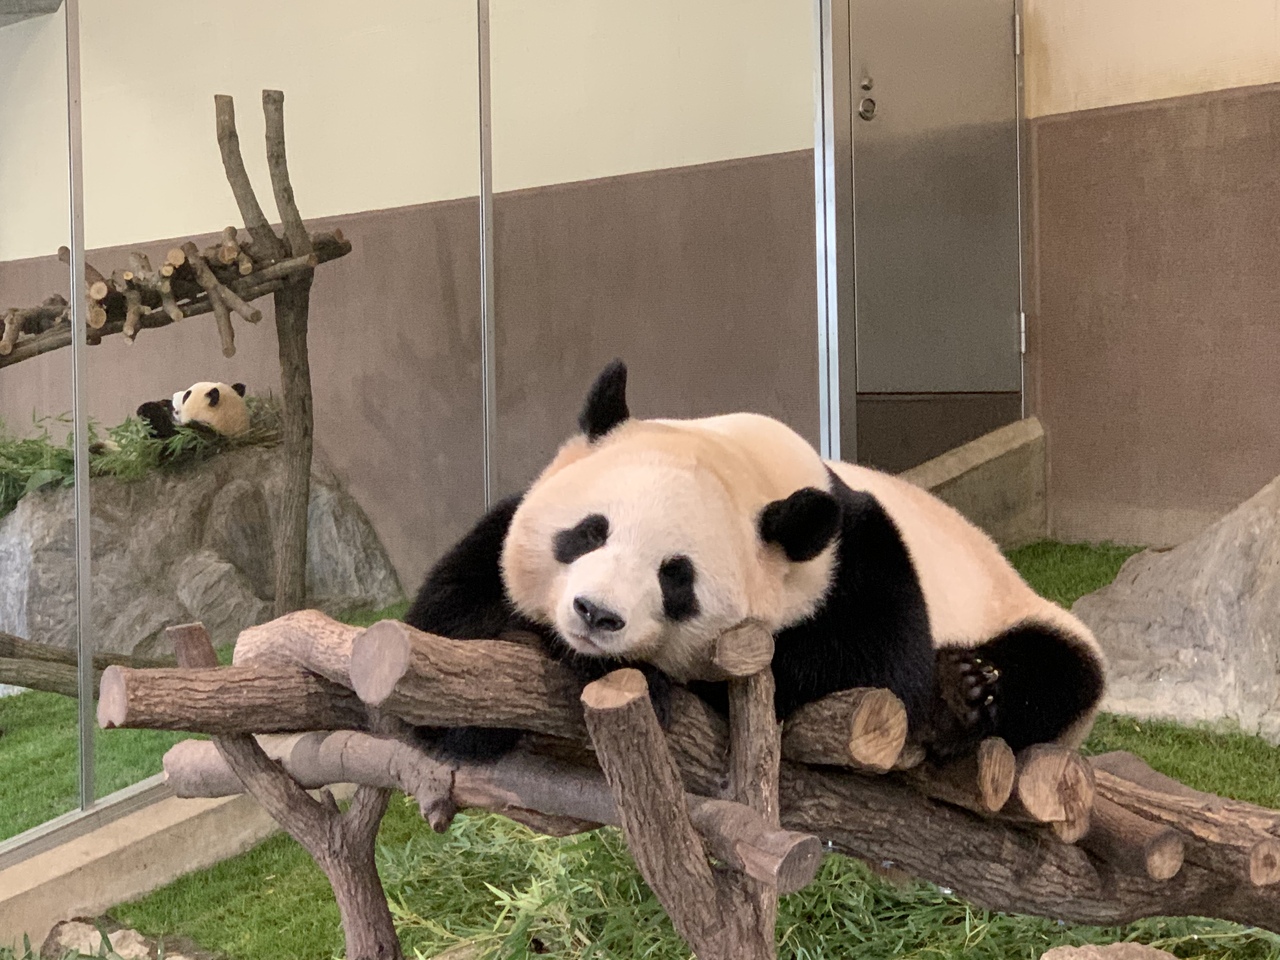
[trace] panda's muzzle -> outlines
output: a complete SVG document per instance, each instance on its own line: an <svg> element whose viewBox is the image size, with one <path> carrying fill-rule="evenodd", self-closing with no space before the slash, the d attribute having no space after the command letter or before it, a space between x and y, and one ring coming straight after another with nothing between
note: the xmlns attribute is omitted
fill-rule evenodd
<svg viewBox="0 0 1280 960"><path fill-rule="evenodd" d="M626 624L624 618L615 612L594 602L583 596L574 598L573 605L574 611L590 631L615 632L622 630Z"/></svg>

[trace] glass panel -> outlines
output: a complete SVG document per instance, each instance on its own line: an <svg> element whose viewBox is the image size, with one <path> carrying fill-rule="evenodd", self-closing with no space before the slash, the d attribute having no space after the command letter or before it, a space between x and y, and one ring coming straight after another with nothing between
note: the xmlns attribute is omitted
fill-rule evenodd
<svg viewBox="0 0 1280 960"><path fill-rule="evenodd" d="M77 627L72 428L72 367L69 269L58 253L69 244L68 160L65 21L62 8L0 26L0 211L0 313L8 332L0 342L0 789L0 842L79 806L76 662Z"/></svg>
<svg viewBox="0 0 1280 960"><path fill-rule="evenodd" d="M668 0L643 5L574 0L538 3L492 0L492 98L496 244L497 405L496 494L518 490L549 460L557 445L572 432L586 387L608 360L619 356L629 364L631 409L638 415L684 417L747 409L779 417L818 443L813 130L813 12L810 5Z"/></svg>
<svg viewBox="0 0 1280 960"><path fill-rule="evenodd" d="M100 437L115 441L97 462L92 504L95 636L102 649L143 659L169 656L163 630L179 622L202 621L225 658L239 631L299 605L362 617L401 603L481 500L476 6L469 0L348 4L275 5L236 0L215 10L157 0L82 0L86 235L89 261L112 282L103 339L89 354L89 410ZM230 95L247 180L268 220L280 224L265 141L278 133L264 104L264 89L282 92L284 144L293 196L318 262L308 291L304 243L286 229L248 231L220 153L218 96ZM163 752L182 735L109 730L98 737L98 795L158 772ZM145 67L177 37L188 69L158 73ZM295 572L299 529L306 532L305 598ZM307 478L305 437L315 437L308 501L292 495ZM131 295L146 308L134 340L127 329ZM211 311L209 285L230 310L225 324ZM295 377L309 368L310 397Z"/></svg>

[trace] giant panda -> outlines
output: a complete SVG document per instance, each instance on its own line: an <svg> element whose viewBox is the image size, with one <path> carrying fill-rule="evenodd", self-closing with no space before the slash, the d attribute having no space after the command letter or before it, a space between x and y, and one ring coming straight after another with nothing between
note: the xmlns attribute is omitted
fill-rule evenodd
<svg viewBox="0 0 1280 960"><path fill-rule="evenodd" d="M685 420L631 418L626 398L626 366L615 360L596 378L579 418L579 430L524 492L498 503L429 573L405 619L418 629L458 639L494 637L512 628L532 631L586 681L624 664L643 668L659 706L671 682L686 684L718 710L727 710L724 686L696 679L718 634L750 618L775 632L774 676L777 719L832 692L853 687L888 687L904 701L911 739L941 762L969 752L986 736L1001 736L1016 750L1040 742L1080 745L1092 724L1105 684L1105 659L1091 631L1069 612L1033 592L990 538L942 500L898 477L851 463L826 461L799 435L776 419L748 412ZM454 757L485 760L509 750L520 734L510 730L462 728L441 732L440 747Z"/></svg>
<svg viewBox="0 0 1280 960"><path fill-rule="evenodd" d="M136 414L146 423L151 436L162 440L174 436L179 425L189 426L222 437L233 438L242 435L250 429L250 415L245 398L246 388L244 383L197 382L186 389L173 394L172 398L146 402L137 407Z"/></svg>

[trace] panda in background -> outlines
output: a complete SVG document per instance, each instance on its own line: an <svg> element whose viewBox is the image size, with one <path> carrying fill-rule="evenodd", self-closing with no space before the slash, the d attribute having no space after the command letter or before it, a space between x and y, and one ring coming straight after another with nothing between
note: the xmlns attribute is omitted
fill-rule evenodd
<svg viewBox="0 0 1280 960"><path fill-rule="evenodd" d="M198 382L185 390L177 392L169 399L145 402L135 412L147 424L150 435L162 440L175 436L177 426L184 425L206 430L215 435L229 438L239 436L247 432L250 426L250 415L245 399L246 387L242 382L231 385L219 382Z"/></svg>
<svg viewBox="0 0 1280 960"><path fill-rule="evenodd" d="M719 633L750 617L775 633L775 708L779 719L832 692L855 687L888 687L905 703L910 737L938 761L967 753L987 736L1002 736L1014 750L1045 741L1079 746L1092 725L1104 687L1105 660L1091 631L1072 614L1031 591L988 536L932 494L892 475L853 464L824 461L808 442L777 420L747 412L687 420L633 420L626 402L626 367L616 360L595 381L579 419L580 434L570 439L527 490L494 506L431 571L404 620L418 629L458 639L492 638L509 629L532 631L587 682L623 664L643 667L658 707L669 682L685 683L720 711L726 711L725 687L694 679ZM519 732L488 727L444 730L440 746L456 758L496 757L515 745Z"/></svg>

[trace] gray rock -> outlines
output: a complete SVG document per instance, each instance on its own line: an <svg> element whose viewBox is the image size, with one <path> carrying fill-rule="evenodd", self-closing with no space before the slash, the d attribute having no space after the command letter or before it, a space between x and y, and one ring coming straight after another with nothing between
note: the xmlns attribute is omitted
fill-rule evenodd
<svg viewBox="0 0 1280 960"><path fill-rule="evenodd" d="M1128 559L1111 585L1078 600L1072 610L1095 631L1110 660L1110 689L1103 709L1143 717L1158 717L1190 722L1232 721L1275 742L1280 742L1280 482L1280 477L1193 539L1166 551L1147 550Z"/></svg>
<svg viewBox="0 0 1280 960"><path fill-rule="evenodd" d="M180 471L158 472L132 484L101 477L91 481L91 537L95 642L99 650L146 655L159 654L164 627L177 623L203 620L217 644L232 641L241 629L270 618L274 593L274 533L284 475L279 446L232 450ZM28 495L0 523L0 630L42 642L75 645L75 576L72 490L62 488ZM313 471L308 517L308 605L335 614L355 608L383 607L405 597L388 557L363 511L322 466Z"/></svg>
<svg viewBox="0 0 1280 960"><path fill-rule="evenodd" d="M1173 954L1138 943L1122 942L1104 946L1088 945L1078 947L1064 946L1053 948L1042 955L1041 960L1176 960Z"/></svg>

